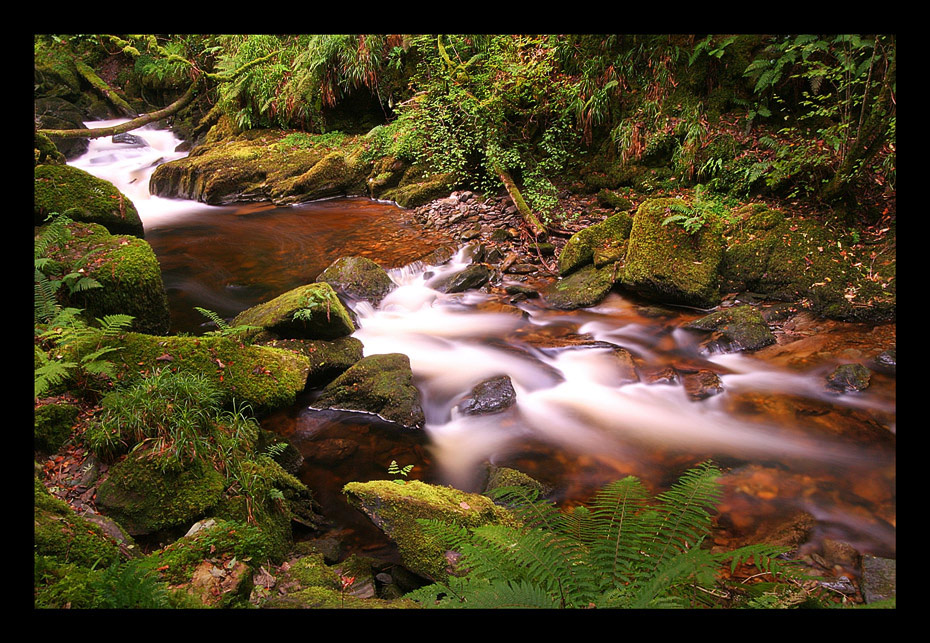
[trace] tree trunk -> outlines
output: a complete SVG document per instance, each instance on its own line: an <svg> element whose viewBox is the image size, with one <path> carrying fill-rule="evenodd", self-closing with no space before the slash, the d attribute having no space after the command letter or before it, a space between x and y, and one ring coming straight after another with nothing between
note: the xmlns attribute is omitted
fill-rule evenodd
<svg viewBox="0 0 930 643"><path fill-rule="evenodd" d="M63 130L55 130L43 129L37 131L45 136L64 138L98 138L126 132L136 129L150 123L160 120L176 113L188 104L195 96L198 83L195 82L178 100L163 109L140 116L125 123L110 127Z"/></svg>
<svg viewBox="0 0 930 643"><path fill-rule="evenodd" d="M526 203L509 173L499 165L495 168L515 206L535 238L545 238L547 234L545 226L538 219Z"/></svg>

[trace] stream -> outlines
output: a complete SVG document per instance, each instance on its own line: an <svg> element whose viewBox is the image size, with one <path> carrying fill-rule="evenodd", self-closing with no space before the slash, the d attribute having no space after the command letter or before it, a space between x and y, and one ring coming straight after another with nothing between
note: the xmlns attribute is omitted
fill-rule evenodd
<svg viewBox="0 0 930 643"><path fill-rule="evenodd" d="M206 319L193 309L198 305L227 317L311 281L334 260L345 255L367 256L386 268L397 287L376 309L366 302L353 303L365 355L400 352L409 356L427 419L424 431L407 430L364 414L314 410L312 391L296 405L262 420L262 425L291 441L306 458L299 475L315 493L337 536L372 556L391 550L383 536L361 514L345 506L340 487L351 480L387 479L389 462L415 465L409 477L480 491L487 463L516 468L553 487L553 498L565 506L583 502L603 484L634 474L657 492L669 487L685 469L710 458L725 468L717 544L726 545L783 528L800 515L813 516L813 530L804 551L816 551L826 538L847 542L862 553L895 558L895 378L875 371L870 387L861 393L837 394L827 390L823 379L835 366L894 346L894 326L874 327L797 316L779 329L779 343L751 354L722 354L682 325L705 314L701 311L660 306L614 291L597 307L569 312L548 308L539 297L512 303L506 296L476 290L448 296L430 288L430 283L470 263L468 246L446 264L431 267L417 261L443 240L425 233L396 205L359 198L336 199L286 207L255 203L220 207L148 196L148 177L156 164L184 156L174 150L179 142L168 130L135 130L149 145L141 147L95 140L86 154L71 163L112 182L133 200L143 221L146 236L161 264L172 316L172 332L202 333ZM510 376L517 403L502 413L466 416L457 408L477 382L500 375ZM680 382L668 376L670 367L679 373L716 372L723 392L696 401ZM617 356L619 346L633 356L635 372Z"/></svg>

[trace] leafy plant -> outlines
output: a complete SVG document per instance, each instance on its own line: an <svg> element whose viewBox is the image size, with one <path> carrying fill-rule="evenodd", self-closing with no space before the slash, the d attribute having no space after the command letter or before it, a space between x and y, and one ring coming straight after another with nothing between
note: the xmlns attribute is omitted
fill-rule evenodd
<svg viewBox="0 0 930 643"><path fill-rule="evenodd" d="M204 335L211 336L234 336L243 334L253 330L260 330L259 327L246 324L240 324L232 327L228 322L213 311L200 307L195 306L194 309L204 316L217 326L217 330L207 331Z"/></svg>
<svg viewBox="0 0 930 643"><path fill-rule="evenodd" d="M712 527L712 512L720 498L719 469L706 462L684 473L672 488L651 500L645 486L634 476L610 484L596 494L588 506L562 511L524 487L509 487L496 492L497 500L511 506L523 523L520 527L489 525L471 530L433 520L420 520L425 531L461 555L457 574L406 595L430 607L484 608L517 607L566 608L610 607L639 608L708 606L719 600L714 589L717 571L728 562L733 571L739 564L750 563L776 580L790 573L789 567L777 560L780 549L763 545L753 545L718 554L702 546Z"/></svg>
<svg viewBox="0 0 930 643"><path fill-rule="evenodd" d="M683 203L670 205L668 209L672 213L663 220L662 225L673 223L679 225L690 234L696 233L706 225L711 224L725 223L730 221L730 209L725 202L712 194L707 188L700 184L695 187L693 200L690 205Z"/></svg>
<svg viewBox="0 0 930 643"><path fill-rule="evenodd" d="M295 321L312 321L313 317L318 309L325 308L328 321L329 320L331 311L332 302L329 295L323 291L310 291L304 297L299 308L293 312L292 319Z"/></svg>
<svg viewBox="0 0 930 643"><path fill-rule="evenodd" d="M392 475L399 475L406 478L415 465L410 464L403 467L399 466L396 461L392 460L388 468L388 473ZM392 482L401 485L405 484L405 481L400 479L396 479Z"/></svg>

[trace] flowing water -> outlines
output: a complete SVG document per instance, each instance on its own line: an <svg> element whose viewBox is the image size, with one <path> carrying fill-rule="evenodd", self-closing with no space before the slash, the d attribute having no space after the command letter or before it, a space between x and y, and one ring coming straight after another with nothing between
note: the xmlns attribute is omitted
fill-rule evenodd
<svg viewBox="0 0 930 643"><path fill-rule="evenodd" d="M365 354L400 352L409 356L427 417L425 431L406 430L367 415L312 409L313 391L297 405L262 421L299 448L306 459L300 475L315 492L341 538L371 552L386 546L366 520L345 505L339 490L346 481L388 478L389 461L415 465L411 477L472 490L480 490L487 463L517 468L554 487L554 498L566 505L585 501L598 487L622 476L637 475L657 492L672 483L683 470L708 458L727 468L717 542L726 545L783 529L798 515L812 515L815 525L807 548L813 551L824 538L840 539L869 554L895 556L895 377L875 372L866 392L840 395L826 390L823 377L839 363L862 360L894 345L894 326L872 327L798 317L785 325L778 344L749 355L720 353L683 324L701 315L700 311L660 307L614 292L596 308L570 312L548 309L540 298L511 303L505 296L477 291L447 296L430 287L438 279L469 264L468 247L444 265L430 266L416 261L442 239L425 237L396 206L362 199L338 199L282 208L267 204L221 207L149 197L145 188L153 163L180 157L166 132L135 131L155 143L150 148L127 148L99 141L75 164L113 182L133 199L163 270L175 331L198 332L204 319L192 309L199 305L227 317L311 280L336 258L349 254L367 256L386 267L398 287L375 308L366 302L353 303ZM465 416L457 409L476 383L498 375L510 376L518 402L503 413ZM690 397L678 376L704 371L718 374L723 392L698 401ZM635 370L616 351L619 346L634 358Z"/></svg>

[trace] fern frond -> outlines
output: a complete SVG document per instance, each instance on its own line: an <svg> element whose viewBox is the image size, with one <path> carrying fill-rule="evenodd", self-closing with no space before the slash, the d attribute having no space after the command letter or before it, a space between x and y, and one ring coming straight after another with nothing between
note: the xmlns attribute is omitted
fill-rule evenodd
<svg viewBox="0 0 930 643"><path fill-rule="evenodd" d="M110 337L124 330L130 326L134 320L134 316L123 314L106 315L102 318L97 318L97 321L100 325L101 330L106 337Z"/></svg>
<svg viewBox="0 0 930 643"><path fill-rule="evenodd" d="M215 312L204 308L195 306L194 309L206 317L215 324L220 331L224 331L230 328L229 324Z"/></svg>
<svg viewBox="0 0 930 643"><path fill-rule="evenodd" d="M486 494L496 502L510 509L525 526L532 528L539 528L557 530L564 517L552 501L539 498L539 491L530 487L518 485L495 488Z"/></svg>

